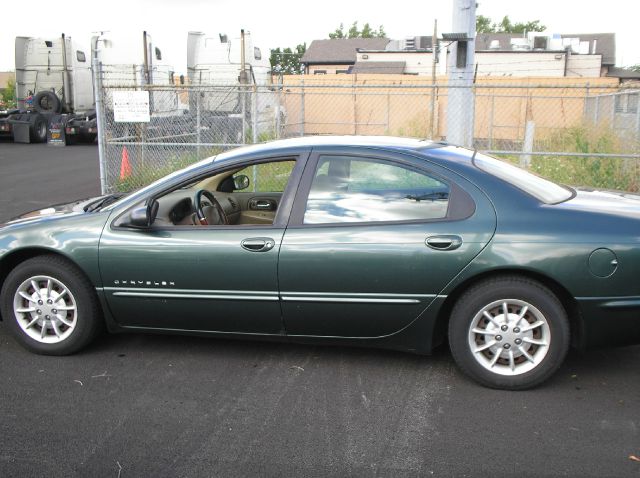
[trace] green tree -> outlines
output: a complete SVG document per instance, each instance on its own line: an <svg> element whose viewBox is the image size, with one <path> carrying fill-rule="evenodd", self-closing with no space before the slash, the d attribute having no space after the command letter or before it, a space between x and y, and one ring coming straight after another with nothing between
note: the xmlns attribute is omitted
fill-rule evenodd
<svg viewBox="0 0 640 478"><path fill-rule="evenodd" d="M16 101L15 80L11 78L7 82L7 86L2 90L0 90L0 107L4 109L4 108L9 109L16 107Z"/></svg>
<svg viewBox="0 0 640 478"><path fill-rule="evenodd" d="M339 27L328 35L330 39L355 38L386 38L386 33L383 26L381 24L378 29L373 29L369 23L365 23L362 28L362 30L359 29L357 21L354 21L347 32L344 31L344 24L340 23Z"/></svg>
<svg viewBox="0 0 640 478"><path fill-rule="evenodd" d="M517 22L513 23L508 16L504 16L502 20L498 23L494 23L490 18L482 15L477 15L476 20L476 33L513 33L536 32L541 32L545 30L546 26L541 24L540 20L529 21L525 22Z"/></svg>
<svg viewBox="0 0 640 478"><path fill-rule="evenodd" d="M299 74L303 73L301 62L301 59L306 50L306 43L302 44L298 44L295 49L287 48L282 49L278 48L271 50L270 61L272 72L276 74Z"/></svg>
<svg viewBox="0 0 640 478"><path fill-rule="evenodd" d="M495 28L492 25L492 20L488 17L481 15L476 15L476 33L491 33L495 32Z"/></svg>
<svg viewBox="0 0 640 478"><path fill-rule="evenodd" d="M332 39L340 39L345 38L344 27L343 23L340 23L339 27L333 32L329 33L329 38Z"/></svg>
<svg viewBox="0 0 640 478"><path fill-rule="evenodd" d="M625 69L635 72L640 72L640 64L635 64L637 65L633 65L625 67Z"/></svg>

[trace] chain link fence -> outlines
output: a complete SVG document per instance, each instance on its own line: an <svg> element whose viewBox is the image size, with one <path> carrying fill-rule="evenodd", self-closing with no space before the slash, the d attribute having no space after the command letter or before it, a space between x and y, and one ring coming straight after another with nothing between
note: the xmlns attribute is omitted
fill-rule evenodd
<svg viewBox="0 0 640 478"><path fill-rule="evenodd" d="M298 76L284 77L269 85L146 85L144 72L132 68L130 74L117 76L98 67L96 90L99 96L99 136L101 151L103 192L124 191L140 187L174 170L229 148L276 139L308 135L389 135L447 140L447 128L454 127L456 118L447 118L447 99L450 91L443 80L433 83L425 77L341 75L329 79ZM610 79L574 84L559 80L542 84L516 84L513 78L473 85L475 104L469 110L474 117L473 147L500 156L562 183L638 191L640 172L640 111L636 91L622 89ZM122 121L114 112L113 97L117 91L148 91L149 121L137 122Z"/></svg>

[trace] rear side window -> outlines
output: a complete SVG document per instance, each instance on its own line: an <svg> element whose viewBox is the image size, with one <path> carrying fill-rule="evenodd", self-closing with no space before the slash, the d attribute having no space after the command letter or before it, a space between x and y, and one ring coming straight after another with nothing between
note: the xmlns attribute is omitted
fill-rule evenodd
<svg viewBox="0 0 640 478"><path fill-rule="evenodd" d="M307 201L304 217L304 224L312 224L430 220L446 218L448 209L450 192L450 186L439 179L424 172L415 170L389 161L341 156L320 156Z"/></svg>
<svg viewBox="0 0 640 478"><path fill-rule="evenodd" d="M567 188L554 183L508 163L484 154L478 153L474 153L474 164L480 169L513 185L536 198L540 201L547 204L556 204L568 200L573 196L573 192Z"/></svg>

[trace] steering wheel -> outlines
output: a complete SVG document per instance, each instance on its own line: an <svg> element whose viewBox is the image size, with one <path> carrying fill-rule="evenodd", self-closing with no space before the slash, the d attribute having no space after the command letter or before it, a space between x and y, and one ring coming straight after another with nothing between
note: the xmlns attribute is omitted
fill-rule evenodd
<svg viewBox="0 0 640 478"><path fill-rule="evenodd" d="M228 224L228 218L220 204L215 198L212 193L204 189L200 189L195 193L193 202L195 211L197 224L204 225L224 225ZM202 196L208 199L211 205L203 205Z"/></svg>

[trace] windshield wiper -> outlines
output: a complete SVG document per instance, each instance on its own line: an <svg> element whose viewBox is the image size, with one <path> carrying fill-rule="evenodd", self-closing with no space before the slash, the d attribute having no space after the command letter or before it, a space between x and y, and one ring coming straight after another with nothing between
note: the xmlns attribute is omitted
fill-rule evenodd
<svg viewBox="0 0 640 478"><path fill-rule="evenodd" d="M84 209L85 212L93 212L98 210L108 205L113 203L125 195L125 193L113 193L113 194L105 196L85 206Z"/></svg>

